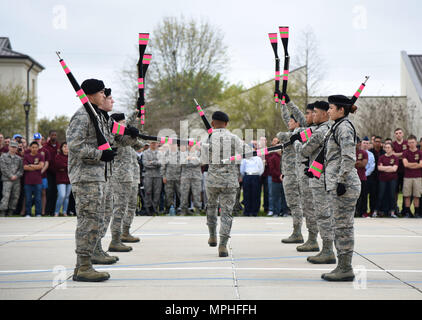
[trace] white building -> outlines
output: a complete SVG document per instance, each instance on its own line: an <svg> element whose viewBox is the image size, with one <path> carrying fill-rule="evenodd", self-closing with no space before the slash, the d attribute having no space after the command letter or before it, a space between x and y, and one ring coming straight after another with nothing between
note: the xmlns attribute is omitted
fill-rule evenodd
<svg viewBox="0 0 422 320"><path fill-rule="evenodd" d="M0 37L0 87L17 86L21 86L26 92L28 91L29 97L37 98L38 80L38 75L44 68L42 65L28 55L17 52L12 49L11 43L8 37ZM35 113L35 117L31 117L32 119L36 119L37 107L36 106L31 106L30 113ZM33 133L35 123L30 123L30 134Z"/></svg>
<svg viewBox="0 0 422 320"><path fill-rule="evenodd" d="M405 51L401 51L401 95L406 96L408 106L413 105L415 106L415 114L413 118L413 130L417 137L422 137L422 55L408 55Z"/></svg>

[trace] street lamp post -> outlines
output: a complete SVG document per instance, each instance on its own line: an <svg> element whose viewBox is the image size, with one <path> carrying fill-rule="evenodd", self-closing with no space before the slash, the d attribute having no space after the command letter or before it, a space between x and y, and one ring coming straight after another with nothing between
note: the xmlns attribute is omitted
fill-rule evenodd
<svg viewBox="0 0 422 320"><path fill-rule="evenodd" d="M23 107L24 106L26 126L26 140L28 144L29 142L29 113L31 106L31 105L28 100L24 103Z"/></svg>

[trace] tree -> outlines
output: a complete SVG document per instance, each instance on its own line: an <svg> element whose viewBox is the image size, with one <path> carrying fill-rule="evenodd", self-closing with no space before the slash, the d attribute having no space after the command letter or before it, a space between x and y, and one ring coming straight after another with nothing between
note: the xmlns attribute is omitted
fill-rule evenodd
<svg viewBox="0 0 422 320"><path fill-rule="evenodd" d="M351 116L351 118L356 127L357 133L360 137L374 135L378 135L384 138L388 137L393 138L394 130L399 127L403 129L406 135L414 132L413 129L415 111L416 105L404 98L396 97L383 97L369 98L361 97L357 102L358 108L357 112Z"/></svg>
<svg viewBox="0 0 422 320"><path fill-rule="evenodd" d="M66 116L56 116L52 119L44 118L38 120L38 129L39 133L41 133L43 137L48 137L50 131L53 130L57 132L57 141L62 142L66 141L66 131L68 127L70 119Z"/></svg>
<svg viewBox="0 0 422 320"><path fill-rule="evenodd" d="M317 91L321 89L321 80L323 79L325 67L323 59L319 56L318 41L316 36L312 28L308 26L308 27L301 31L299 38L297 42L299 44L296 50L295 50L298 54L294 56L299 66L304 66L305 70L303 76L300 80L300 84L303 88L300 100L306 106L309 102L309 96L316 95Z"/></svg>
<svg viewBox="0 0 422 320"><path fill-rule="evenodd" d="M12 137L14 134L18 133L25 137L26 133L25 122L25 114L23 105L26 100L26 90L21 86L9 85L5 86L0 86L0 131L3 135ZM30 97L29 101L32 106L29 115L30 132L34 130L36 114L36 100L32 97Z"/></svg>
<svg viewBox="0 0 422 320"><path fill-rule="evenodd" d="M178 131L178 122L188 114L195 110L193 99L196 98L201 105L210 105L222 98L224 89L229 86L223 79L222 75L228 62L226 51L227 47L224 45L222 32L207 22L198 22L192 19L187 21L183 18L167 17L155 27L151 35L147 50L152 53L152 61L145 78L146 88L146 123L145 128L151 133L155 132L164 126ZM136 63L133 59L130 69L123 71L122 76L123 80L131 90L126 93L127 104L135 107L137 95L136 81L137 77Z"/></svg>

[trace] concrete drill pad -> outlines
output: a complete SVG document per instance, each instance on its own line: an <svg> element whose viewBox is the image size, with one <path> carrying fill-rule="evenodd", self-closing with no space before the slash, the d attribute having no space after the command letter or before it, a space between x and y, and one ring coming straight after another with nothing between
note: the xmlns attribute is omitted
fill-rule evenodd
<svg viewBox="0 0 422 320"><path fill-rule="evenodd" d="M96 269L110 272L110 280L100 283L73 282L71 278L75 262L75 249L74 232L76 224L76 217L10 218L0 218L0 299L137 299L154 300L181 299L185 300L246 299L375 299L421 299L422 267L422 219L355 219L355 254L352 262L357 275L366 282L331 283L320 279L321 273L331 271L336 265L312 265L306 261L306 257L317 253L301 253L296 251L297 244L283 244L279 241L291 233L292 221L290 217L235 217L229 246L230 256L226 258L218 258L217 248L207 246L208 232L205 217L194 216L180 217L135 217L130 233L141 238L141 243L126 244L133 247L133 251L126 253L110 253L121 258L117 264L106 266L95 265ZM102 242L104 250L108 248L110 237L109 231ZM306 241L307 233L304 225L302 231Z"/></svg>

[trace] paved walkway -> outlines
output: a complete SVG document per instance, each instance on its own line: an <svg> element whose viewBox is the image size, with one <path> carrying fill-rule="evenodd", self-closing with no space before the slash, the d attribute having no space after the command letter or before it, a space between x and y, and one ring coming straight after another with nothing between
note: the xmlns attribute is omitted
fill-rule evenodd
<svg viewBox="0 0 422 320"><path fill-rule="evenodd" d="M108 271L112 275L108 281L101 283L89 283L73 282L71 278L76 258L74 235L76 221L75 217L11 218L0 218L0 300L13 299L144 299L164 300L168 299L199 300L275 299L279 300L290 299L401 299L405 300L422 299L422 219L355 219L356 244L353 265L360 281L345 283L326 282L320 278L321 273L332 270L335 265L312 265L305 260L308 254L296 252L296 245L281 244L280 239L291 234L292 218L235 217L229 246L230 256L226 258L218 258L217 249L207 246L207 228L204 217L135 217L132 230L134 234L141 237L141 242L133 244L133 252L118 254L120 261L114 265L97 267ZM107 249L110 239L109 232L103 242L103 247ZM307 233L303 227L305 238Z"/></svg>

